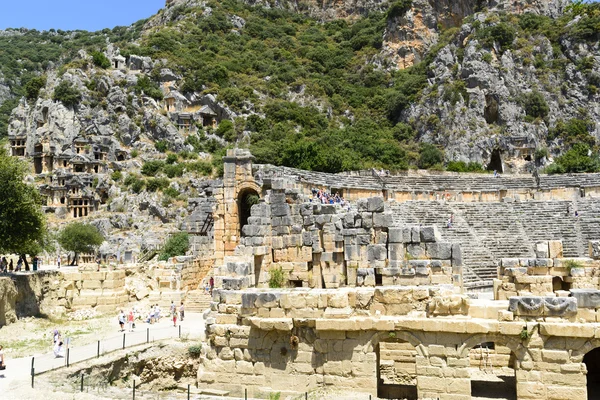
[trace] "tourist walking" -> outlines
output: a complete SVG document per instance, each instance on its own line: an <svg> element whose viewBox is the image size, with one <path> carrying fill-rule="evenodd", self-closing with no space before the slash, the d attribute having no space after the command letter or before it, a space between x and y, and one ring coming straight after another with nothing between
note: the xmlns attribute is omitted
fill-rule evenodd
<svg viewBox="0 0 600 400"><path fill-rule="evenodd" d="M182 300L179 310L180 315L180 319L183 323L184 317L184 304Z"/></svg>
<svg viewBox="0 0 600 400"><path fill-rule="evenodd" d="M175 310L172 315L173 325L175 328L177 325L177 311Z"/></svg>
<svg viewBox="0 0 600 400"><path fill-rule="evenodd" d="M3 347L4 346L0 345L0 370L5 370L6 368L5 359L4 350L3 352Z"/></svg>
<svg viewBox="0 0 600 400"><path fill-rule="evenodd" d="M154 310L155 318L156 322L160 322L160 308L158 304L156 304Z"/></svg>
<svg viewBox="0 0 600 400"><path fill-rule="evenodd" d="M23 263L23 258L20 256L17 263L16 270L17 271L21 271Z"/></svg>
<svg viewBox="0 0 600 400"><path fill-rule="evenodd" d="M172 301L170 307L170 314L173 315L176 311L176 307L173 300Z"/></svg>
<svg viewBox="0 0 600 400"><path fill-rule="evenodd" d="M53 344L52 342L53 347L59 342L61 341L61 337L60 332L56 329L55 328L52 334L53 338Z"/></svg>
<svg viewBox="0 0 600 400"><path fill-rule="evenodd" d="M211 297L213 292L214 286L214 277L211 276L209 281L210 291L210 292Z"/></svg>
<svg viewBox="0 0 600 400"><path fill-rule="evenodd" d="M53 350L56 359L57 358L63 358L65 353L62 340L56 343Z"/></svg>
<svg viewBox="0 0 600 400"><path fill-rule="evenodd" d="M14 266L13 261L11 258L9 265L9 272L13 272L14 270Z"/></svg>
<svg viewBox="0 0 600 400"><path fill-rule="evenodd" d="M132 309L130 309L129 312L127 319L128 323L128 328L130 332L133 332L134 330L134 314Z"/></svg>
<svg viewBox="0 0 600 400"><path fill-rule="evenodd" d="M122 333L125 329L124 330L125 320L126 318L124 312L123 313L122 309L118 315L118 322L120 326L120 330Z"/></svg>
<svg viewBox="0 0 600 400"><path fill-rule="evenodd" d="M61 265L61 257L62 256L58 255L56 260L57 268L60 269Z"/></svg>

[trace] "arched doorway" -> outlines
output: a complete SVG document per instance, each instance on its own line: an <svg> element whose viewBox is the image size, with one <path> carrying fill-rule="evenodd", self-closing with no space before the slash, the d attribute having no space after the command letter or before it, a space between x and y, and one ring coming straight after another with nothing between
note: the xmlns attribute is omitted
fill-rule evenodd
<svg viewBox="0 0 600 400"><path fill-rule="evenodd" d="M381 341L377 344L375 349L377 358L377 397L384 399L417 399L416 365L417 349L410 343L393 337L389 337Z"/></svg>
<svg viewBox="0 0 600 400"><path fill-rule="evenodd" d="M470 364L469 371L471 378L471 394L473 398L482 399L495 399L516 400L516 379L515 375L516 357L514 353L508 348L498 343L490 342L483 342L470 349L469 354L469 358Z"/></svg>
<svg viewBox="0 0 600 400"><path fill-rule="evenodd" d="M586 365L587 373L587 387L588 399L600 399L600 348L596 348L586 353L583 359L583 363Z"/></svg>
<svg viewBox="0 0 600 400"><path fill-rule="evenodd" d="M253 189L245 189L239 192L238 199L238 211L240 232L240 236L243 236L243 227L248 224L248 219L251 215L251 207L259 202L260 198L257 192Z"/></svg>

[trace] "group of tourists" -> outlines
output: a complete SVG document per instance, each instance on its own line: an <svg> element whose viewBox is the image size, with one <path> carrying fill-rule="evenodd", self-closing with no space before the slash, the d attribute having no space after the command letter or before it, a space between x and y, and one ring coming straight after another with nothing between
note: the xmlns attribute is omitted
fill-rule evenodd
<svg viewBox="0 0 600 400"><path fill-rule="evenodd" d="M160 306L157 304L151 304L144 320L142 313L135 305L126 315L121 309L117 317L118 323L120 328L120 332L124 332L126 323L129 332L133 332L136 327L135 321L144 321L149 324L159 323L162 316ZM185 308L183 300L178 307L172 300L170 307L169 316L172 321L174 326L177 326L177 320L183 321L185 316Z"/></svg>
<svg viewBox="0 0 600 400"><path fill-rule="evenodd" d="M313 198L322 204L339 204L343 206L347 203L346 202L343 197L341 197L338 193L334 194L331 194L319 189L312 189Z"/></svg>
<svg viewBox="0 0 600 400"><path fill-rule="evenodd" d="M23 257L20 256L15 266L13 259L8 260L4 255L0 260L0 273L17 272L22 271L25 263ZM24 270L28 271L29 269L27 265L25 265L25 269Z"/></svg>

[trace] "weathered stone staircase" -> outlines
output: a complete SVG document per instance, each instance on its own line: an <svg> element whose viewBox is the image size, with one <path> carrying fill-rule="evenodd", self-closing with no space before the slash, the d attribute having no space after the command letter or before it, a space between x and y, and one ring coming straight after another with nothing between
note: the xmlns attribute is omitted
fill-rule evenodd
<svg viewBox="0 0 600 400"><path fill-rule="evenodd" d="M213 298L203 290L193 290L188 292L185 301L185 310L189 312L202 312L210 308L210 304Z"/></svg>

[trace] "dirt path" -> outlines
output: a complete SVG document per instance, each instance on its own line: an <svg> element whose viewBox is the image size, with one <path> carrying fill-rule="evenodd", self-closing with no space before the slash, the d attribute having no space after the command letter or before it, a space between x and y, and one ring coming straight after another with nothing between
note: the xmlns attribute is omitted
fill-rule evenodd
<svg viewBox="0 0 600 400"><path fill-rule="evenodd" d="M11 399L22 399L43 398L47 400L54 399L49 391L44 389L31 389L31 376L32 356L35 358L34 365L38 372L63 367L67 361L63 358L56 358L51 351L46 350L26 357L14 358L7 354L6 360L7 368L0 376L0 393L9 395ZM97 344L100 340L101 354L122 348L123 338L123 333L116 332L115 327L100 331L96 331L84 336L78 343L72 343L70 350L70 360L74 362L95 357L97 353ZM146 342L147 340L154 341L177 337L179 336L179 327L173 327L172 322L165 318L159 323L151 325L143 323L138 325L133 333L125 332L125 339L126 347ZM204 334L204 322L201 314L188 312L184 321L180 323L182 335L191 340L199 340ZM72 398L63 394L56 399ZM77 399L82 399L78 394Z"/></svg>

